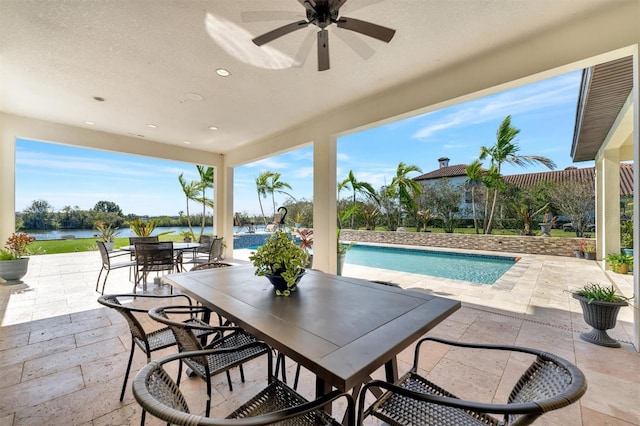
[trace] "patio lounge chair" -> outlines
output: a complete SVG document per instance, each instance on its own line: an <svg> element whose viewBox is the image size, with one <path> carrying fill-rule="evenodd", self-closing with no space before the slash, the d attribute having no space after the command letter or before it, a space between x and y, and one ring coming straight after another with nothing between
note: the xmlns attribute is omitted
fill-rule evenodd
<svg viewBox="0 0 640 426"><path fill-rule="evenodd" d="M144 422L144 413L148 412L154 416L175 425L223 425L231 426L235 424L247 426L276 424L317 426L324 425L338 426L342 424L324 412L322 407L341 397L347 399L347 425L354 425L354 403L351 396L336 390L314 401L310 402L272 375L273 360L271 352L266 344L261 342L254 342L237 348L207 350L182 353L165 357L151 362L141 369L134 379L133 392L137 401L143 409L142 425ZM227 356L237 351L248 351L264 351L268 354L267 371L268 384L265 388L225 419L218 419L192 414L185 398L179 388L179 383L175 382L164 368L166 364L191 359Z"/></svg>
<svg viewBox="0 0 640 426"><path fill-rule="evenodd" d="M358 407L358 424L371 415L392 425L505 425L518 426L531 424L540 416L549 411L565 407L575 402L586 392L587 384L583 373L569 361L546 352L524 347L455 342L436 338L423 338L416 346L413 368L394 384L378 380L371 381L362 387ZM535 356L534 361L515 384L506 404L484 403L462 400L417 374L420 346L427 341L432 341L463 348L495 350L527 353ZM364 404L367 390L379 387L387 391L364 411ZM504 414L503 420L492 417L488 413Z"/></svg>

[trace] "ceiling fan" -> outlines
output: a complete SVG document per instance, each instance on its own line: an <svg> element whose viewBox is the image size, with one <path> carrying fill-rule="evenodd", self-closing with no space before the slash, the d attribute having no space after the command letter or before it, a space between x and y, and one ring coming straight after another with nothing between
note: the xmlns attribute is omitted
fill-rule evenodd
<svg viewBox="0 0 640 426"><path fill-rule="evenodd" d="M320 28L317 34L318 58L318 70L323 71L329 69L328 32L325 27L335 23L338 27L363 34L387 43L394 37L395 30L369 22L347 17L339 16L339 10L348 0L297 0L305 7L307 20L301 20L282 26L255 38L252 40L257 46L261 46L276 39L299 29L306 28L309 24L313 24Z"/></svg>

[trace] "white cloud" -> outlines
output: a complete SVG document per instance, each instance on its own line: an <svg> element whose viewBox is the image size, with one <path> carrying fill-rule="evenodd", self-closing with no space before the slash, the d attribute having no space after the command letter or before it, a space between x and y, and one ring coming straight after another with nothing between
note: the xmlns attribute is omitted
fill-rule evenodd
<svg viewBox="0 0 640 426"><path fill-rule="evenodd" d="M577 96L578 84L580 76L577 72L572 74L530 85L466 103L462 105L445 109L444 111L451 111L443 115L441 111L431 112L420 117L427 123L414 133L412 137L416 139L423 140L442 130L472 125L500 119L509 115L526 113L542 109L549 109L556 105L565 104L569 102L574 102Z"/></svg>
<svg viewBox="0 0 640 426"><path fill-rule="evenodd" d="M288 163L280 160L274 157L264 159L242 166L248 168L260 168L265 170L268 169L283 169L288 167L289 165Z"/></svg>

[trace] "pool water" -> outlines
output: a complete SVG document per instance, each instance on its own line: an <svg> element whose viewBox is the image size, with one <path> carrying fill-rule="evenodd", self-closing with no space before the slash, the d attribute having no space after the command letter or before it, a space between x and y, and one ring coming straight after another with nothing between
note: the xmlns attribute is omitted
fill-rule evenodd
<svg viewBox="0 0 640 426"><path fill-rule="evenodd" d="M446 252L390 247L355 245L346 254L345 263L399 271L467 281L483 284L492 284L514 265L517 260L513 257Z"/></svg>

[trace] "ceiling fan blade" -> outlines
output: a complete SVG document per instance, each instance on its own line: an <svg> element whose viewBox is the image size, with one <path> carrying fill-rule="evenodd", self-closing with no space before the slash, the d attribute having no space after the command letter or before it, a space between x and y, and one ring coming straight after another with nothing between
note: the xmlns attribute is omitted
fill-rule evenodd
<svg viewBox="0 0 640 426"><path fill-rule="evenodd" d="M242 22L249 23L255 22L276 21L289 21L298 20L304 17L304 13L300 13L285 11L244 11L240 14Z"/></svg>
<svg viewBox="0 0 640 426"><path fill-rule="evenodd" d="M280 37L302 28L304 28L310 23L304 20L294 22L275 29L262 35L257 37L252 40L256 45L261 46Z"/></svg>
<svg viewBox="0 0 640 426"><path fill-rule="evenodd" d="M352 18L340 17L337 23L337 27L357 32L368 36L388 43L393 37L395 33L395 30L382 26L365 21Z"/></svg>
<svg viewBox="0 0 640 426"><path fill-rule="evenodd" d="M302 42L298 51L294 59L295 67L303 67L310 52L314 43L314 39L315 37L312 31L309 31Z"/></svg>
<svg viewBox="0 0 640 426"><path fill-rule="evenodd" d="M366 60L372 57L375 52L363 39L363 38L350 31L343 31L342 29L338 29L334 31L333 30L333 34L342 40L346 44L352 48L360 57Z"/></svg>
<svg viewBox="0 0 640 426"><path fill-rule="evenodd" d="M317 33L318 35L318 71L322 71L330 69L329 56L328 33L325 29L323 29Z"/></svg>

